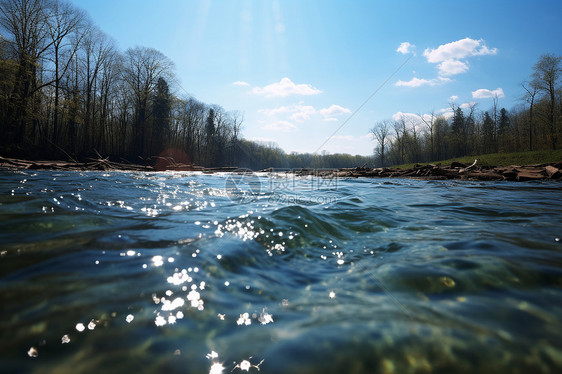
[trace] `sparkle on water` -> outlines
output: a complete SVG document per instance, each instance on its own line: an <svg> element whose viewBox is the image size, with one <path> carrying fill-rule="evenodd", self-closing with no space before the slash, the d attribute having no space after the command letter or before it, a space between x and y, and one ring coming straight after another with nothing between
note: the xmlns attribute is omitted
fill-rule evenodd
<svg viewBox="0 0 562 374"><path fill-rule="evenodd" d="M331 373L482 372L554 372L562 366L562 298L562 249L560 239L562 192L558 185L546 183L481 183L446 181L382 180L340 180L321 189L318 181L281 174L259 176L260 188L240 199L228 189L237 174L165 173L0 172L0 269L3 297L0 313L1 328L11 334L0 342L0 366L8 372L34 373L209 372Z"/></svg>

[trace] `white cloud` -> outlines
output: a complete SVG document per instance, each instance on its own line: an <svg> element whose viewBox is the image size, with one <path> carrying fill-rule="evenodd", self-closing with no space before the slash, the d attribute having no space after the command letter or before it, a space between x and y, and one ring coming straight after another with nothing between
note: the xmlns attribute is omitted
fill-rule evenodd
<svg viewBox="0 0 562 374"><path fill-rule="evenodd" d="M443 108L438 111L440 117L442 117L446 119L447 120L453 117L454 115L454 113L451 108Z"/></svg>
<svg viewBox="0 0 562 374"><path fill-rule="evenodd" d="M485 45L483 44L480 50L475 51L473 55L475 56L484 55L493 55L497 54L497 48L494 48L490 49Z"/></svg>
<svg viewBox="0 0 562 374"><path fill-rule="evenodd" d="M458 60L454 60L446 60L442 62L438 65L439 73L440 76L447 76L459 74L468 71L468 64L464 62Z"/></svg>
<svg viewBox="0 0 562 374"><path fill-rule="evenodd" d="M319 114L324 117L324 121L337 121L337 117L351 112L350 110L339 105L334 104L327 108L323 108L317 111L313 106L300 104L282 106L277 108L267 109L260 109L259 112L271 117L278 116L287 116L284 118L299 122L303 122L310 119L312 115Z"/></svg>
<svg viewBox="0 0 562 374"><path fill-rule="evenodd" d="M262 95L266 97L286 97L292 95L315 95L323 92L309 84L296 84L286 77L281 79L281 81L267 85L263 87L254 87L252 91L255 94Z"/></svg>
<svg viewBox="0 0 562 374"><path fill-rule="evenodd" d="M395 83L395 86L402 87L418 87L426 85L433 86L450 81L450 79L445 77L440 77L433 79L427 80L429 79L418 78L414 77L409 81L404 81L400 80Z"/></svg>
<svg viewBox="0 0 562 374"><path fill-rule="evenodd" d="M310 119L310 116L318 112L316 110L313 106L299 104L295 105L284 106L276 108L270 109L260 109L259 112L267 115L268 116L275 116L281 114L287 114L291 113L289 118L296 121L301 122Z"/></svg>
<svg viewBox="0 0 562 374"><path fill-rule="evenodd" d="M469 69L469 65L464 59L472 56L493 55L497 53L497 48L489 48L482 39L478 40L467 38L441 45L434 49L429 48L425 49L423 54L426 58L428 63L437 64L438 72L438 78L432 79L413 78L409 81L404 81L400 80L394 84L397 86L416 87L427 85L432 86L450 81L447 77L467 72Z"/></svg>
<svg viewBox="0 0 562 374"><path fill-rule="evenodd" d="M412 113L397 112L391 116L394 121L397 121L403 118L408 121L417 121L421 120L419 115Z"/></svg>
<svg viewBox="0 0 562 374"><path fill-rule="evenodd" d="M490 98L499 97L497 98L502 98L505 96L502 88L498 88L494 90L484 89L479 89L475 91L472 92L472 97L476 99Z"/></svg>
<svg viewBox="0 0 562 374"><path fill-rule="evenodd" d="M400 118L404 118L407 122L411 123L416 124L416 126L419 124L424 124L424 120L428 122L430 122L432 118L432 114L423 114L421 115L413 113L398 112L392 115L392 119L396 121L402 119ZM434 114L433 119L435 119L435 115Z"/></svg>
<svg viewBox="0 0 562 374"><path fill-rule="evenodd" d="M309 117L317 112L313 106L303 105L297 105L299 106L294 106L296 107L296 111L290 116L291 119L296 121L298 122L302 122L311 118Z"/></svg>
<svg viewBox="0 0 562 374"><path fill-rule="evenodd" d="M452 95L449 99L449 101L454 102L457 100L458 100L459 97L455 95Z"/></svg>
<svg viewBox="0 0 562 374"><path fill-rule="evenodd" d="M454 42L441 45L438 48L434 49L427 48L423 54L427 59L428 62L435 63L443 62L449 60L456 60L465 58L470 56L487 55L494 55L498 52L496 47L491 49L487 47L482 39L476 40L469 38L465 38Z"/></svg>
<svg viewBox="0 0 562 374"><path fill-rule="evenodd" d="M324 120L329 121L338 121L335 117L351 113L351 110L335 104L333 104L329 107L320 109L319 112L323 117L324 115Z"/></svg>
<svg viewBox="0 0 562 374"><path fill-rule="evenodd" d="M464 103L459 106L462 109L467 109L475 105L477 103L473 101L470 102Z"/></svg>
<svg viewBox="0 0 562 374"><path fill-rule="evenodd" d="M235 81L237 82L233 82L232 85L239 86L249 86L251 85L247 82L243 81Z"/></svg>
<svg viewBox="0 0 562 374"><path fill-rule="evenodd" d="M421 132L424 128L425 124L423 120L424 119L429 122L431 119L431 115L427 114L420 115L413 113L398 112L392 115L392 119L395 121L400 121L398 120L404 119L408 127L414 126L417 132Z"/></svg>
<svg viewBox="0 0 562 374"><path fill-rule="evenodd" d="M396 52L403 54L413 53L413 48L414 50L415 46L408 42L402 42L396 50Z"/></svg>
<svg viewBox="0 0 562 374"><path fill-rule="evenodd" d="M287 132L291 132L297 130L297 126L296 126L290 122L286 121L275 121L277 122L270 123L264 126L263 129L274 131Z"/></svg>

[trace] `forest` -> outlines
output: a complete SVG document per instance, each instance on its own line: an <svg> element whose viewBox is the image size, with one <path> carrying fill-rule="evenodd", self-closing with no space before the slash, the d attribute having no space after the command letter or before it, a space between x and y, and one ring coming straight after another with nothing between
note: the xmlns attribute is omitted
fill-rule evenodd
<svg viewBox="0 0 562 374"><path fill-rule="evenodd" d="M155 164L158 157L173 156L175 161L209 167L224 166L239 166L253 169L306 167L349 167L368 162L371 158L362 156L338 155L287 154L274 144L263 144L242 139L241 132L244 117L239 111L227 111L219 105L205 104L189 94L180 95L173 61L156 49L141 46L119 51L114 41L90 21L87 14L65 1L50 0L1 0L0 5L0 131L3 135L0 139L0 155L25 158L67 159L78 160L102 155L113 160L147 164Z"/></svg>
<svg viewBox="0 0 562 374"><path fill-rule="evenodd" d="M371 133L376 142L375 153L375 162L377 166L384 166L436 161L465 156L495 153L504 153L556 149L562 147L562 104L561 65L562 57L551 54L543 54L536 62L528 80L521 83L521 104L509 111L499 105L499 98L495 95L491 108L479 112L475 103L458 104L450 101L450 107L438 113L400 115L393 119L380 121L373 126Z"/></svg>
<svg viewBox="0 0 562 374"><path fill-rule="evenodd" d="M522 106L508 111L499 107L496 97L492 108L480 113L474 104L464 105L451 104L447 112L408 116L376 123L372 129L375 149L374 157L339 154L288 154L273 143L266 144L247 140L242 138L243 114L237 111L227 111L219 105L203 103L187 93L181 95L173 61L156 49L139 46L120 51L113 40L93 24L85 12L62 0L0 0L0 149L0 155L13 157L80 160L102 155L116 161L153 164L161 157L173 155L176 161L209 167L236 166L254 169L275 168L337 168L363 166L367 164L381 166L437 160L473 154L559 148L562 142L562 97L560 83L560 56L541 55L528 81L522 84Z"/></svg>
<svg viewBox="0 0 562 374"><path fill-rule="evenodd" d="M149 163L165 149L170 147L183 150L184 161L205 165L233 165L237 163L242 117L238 112L226 112L221 106L204 104L188 94L183 97L171 93L176 81L173 61L157 50L145 47L130 48L123 52L118 50L113 40L92 24L85 12L64 1L26 0L1 0L0 5L0 129L3 135L0 141L0 152L5 155L24 157L65 158L80 158L99 154L132 161Z"/></svg>

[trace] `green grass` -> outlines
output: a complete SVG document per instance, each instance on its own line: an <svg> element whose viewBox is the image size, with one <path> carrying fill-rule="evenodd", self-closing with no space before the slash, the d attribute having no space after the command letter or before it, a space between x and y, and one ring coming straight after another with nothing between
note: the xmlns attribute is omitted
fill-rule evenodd
<svg viewBox="0 0 562 374"><path fill-rule="evenodd" d="M525 152L505 153L483 154L485 155L468 156L433 162L431 164L440 164L443 166L449 165L454 161L472 165L475 159L479 159L477 165L484 166L498 166L521 165L530 165L548 163L555 163L562 162L562 149L557 150L546 150ZM393 166L393 167L403 169L413 168L417 164L412 163ZM419 163L422 165L426 165L430 163Z"/></svg>

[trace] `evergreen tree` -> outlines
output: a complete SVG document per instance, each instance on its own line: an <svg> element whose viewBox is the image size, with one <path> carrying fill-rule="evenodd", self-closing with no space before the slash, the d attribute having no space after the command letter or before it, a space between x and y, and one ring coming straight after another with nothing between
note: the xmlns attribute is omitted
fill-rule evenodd
<svg viewBox="0 0 562 374"><path fill-rule="evenodd" d="M170 131L171 101L168 84L164 78L160 77L156 84L154 97L152 107L153 120L152 135L153 144L152 149L152 154L158 154L165 148L170 136Z"/></svg>
<svg viewBox="0 0 562 374"><path fill-rule="evenodd" d="M213 108L210 108L208 114L206 121L205 129L206 149L206 162L208 166L215 166L215 159L214 155L215 151L215 112Z"/></svg>
<svg viewBox="0 0 562 374"><path fill-rule="evenodd" d="M454 116L451 125L451 131L453 139L453 156L456 157L466 154L466 138L465 123L464 114L461 108L457 107L454 113Z"/></svg>
<svg viewBox="0 0 562 374"><path fill-rule="evenodd" d="M498 147L500 152L505 152L508 150L509 138L510 124L510 120L506 109L502 108L500 111L500 117L498 123Z"/></svg>
<svg viewBox="0 0 562 374"><path fill-rule="evenodd" d="M487 110L484 114L484 119L482 125L482 135L483 153L490 153L494 152L495 147L494 140L494 122Z"/></svg>

